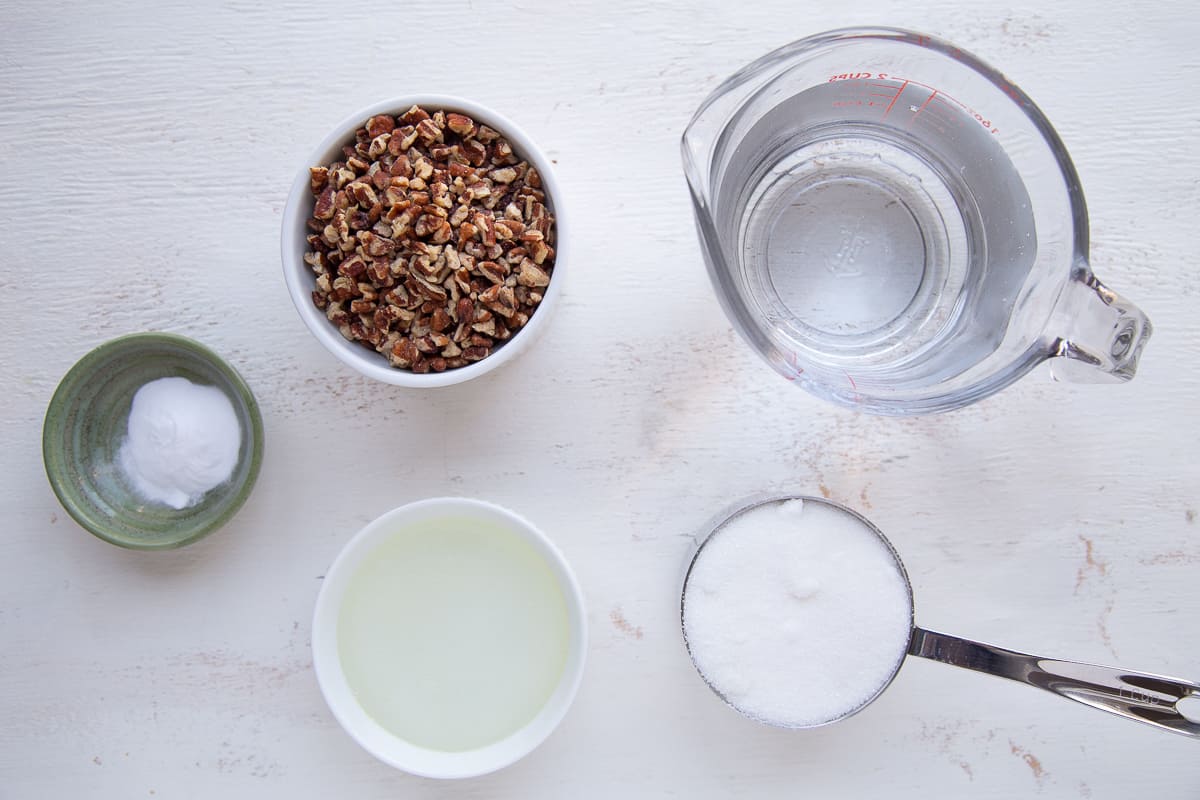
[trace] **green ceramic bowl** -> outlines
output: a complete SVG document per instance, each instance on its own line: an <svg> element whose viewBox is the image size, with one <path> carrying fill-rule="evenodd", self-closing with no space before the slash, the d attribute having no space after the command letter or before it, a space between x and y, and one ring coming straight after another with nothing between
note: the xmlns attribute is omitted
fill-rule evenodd
<svg viewBox="0 0 1200 800"><path fill-rule="evenodd" d="M48 480L67 513L86 530L110 543L133 549L166 549L184 546L218 529L234 516L250 494L260 468L263 449L263 421L256 400L241 376L212 351L188 338L168 333L142 333L124 336L104 343L83 357L62 379L49 404L43 427L43 458ZM115 460L126 431L133 396L142 385L159 378L176 376L221 389L232 402L243 432L238 461L229 480L207 492L197 504L177 510L139 496L125 479Z"/></svg>

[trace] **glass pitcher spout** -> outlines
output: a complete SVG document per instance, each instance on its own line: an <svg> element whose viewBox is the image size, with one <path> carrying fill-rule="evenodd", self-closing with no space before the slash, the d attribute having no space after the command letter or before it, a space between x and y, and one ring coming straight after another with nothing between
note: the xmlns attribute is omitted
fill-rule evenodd
<svg viewBox="0 0 1200 800"><path fill-rule="evenodd" d="M1057 357L1050 370L1056 379L1073 382L1126 382L1135 376L1141 354L1153 330L1150 321L1142 311L1103 284L1093 273L1087 263L1080 263L1065 287L1056 309L1057 330L1067 331L1054 340L1051 355Z"/></svg>

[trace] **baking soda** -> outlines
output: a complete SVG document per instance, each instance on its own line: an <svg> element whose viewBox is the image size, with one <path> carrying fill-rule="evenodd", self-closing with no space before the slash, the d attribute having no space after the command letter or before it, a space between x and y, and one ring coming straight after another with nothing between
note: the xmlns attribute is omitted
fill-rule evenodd
<svg viewBox="0 0 1200 800"><path fill-rule="evenodd" d="M196 504L207 492L230 478L238 460L242 434L235 410L229 398L217 387L200 385L181 377L166 377L144 384L134 395L125 437L118 453L118 464L135 491L147 500L180 509Z"/></svg>
<svg viewBox="0 0 1200 800"><path fill-rule="evenodd" d="M683 607L684 634L694 662L708 683L734 707L765 723L789 727L810 727L839 719L871 701L890 681L907 651L912 621L912 603L907 581L888 545L869 527L849 513L821 503L792 500L763 504L735 516L705 542L692 565L686 584Z"/></svg>

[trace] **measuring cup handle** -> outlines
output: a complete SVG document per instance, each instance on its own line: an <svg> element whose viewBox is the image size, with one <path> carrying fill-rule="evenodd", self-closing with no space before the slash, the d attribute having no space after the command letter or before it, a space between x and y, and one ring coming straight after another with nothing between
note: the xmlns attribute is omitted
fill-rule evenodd
<svg viewBox="0 0 1200 800"><path fill-rule="evenodd" d="M1075 382L1124 382L1134 377L1142 350L1153 331L1150 321L1138 308L1109 289L1096 278L1087 264L1081 262L1066 285L1055 309L1055 330L1068 331L1052 341L1051 355L1059 357L1052 365L1054 378Z"/></svg>
<svg viewBox="0 0 1200 800"><path fill-rule="evenodd" d="M1102 666L1039 657L945 634L914 628L908 652L913 655L1022 682L1105 711L1184 735L1200 738L1200 684L1162 676ZM1182 714L1177 705L1184 700L1189 716Z"/></svg>

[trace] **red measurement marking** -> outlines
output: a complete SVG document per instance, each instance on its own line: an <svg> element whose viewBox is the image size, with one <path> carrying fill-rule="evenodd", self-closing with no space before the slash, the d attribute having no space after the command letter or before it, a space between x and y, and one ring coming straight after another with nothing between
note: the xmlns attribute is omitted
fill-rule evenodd
<svg viewBox="0 0 1200 800"><path fill-rule="evenodd" d="M944 109L951 108L947 102L939 95L939 90L934 90L921 106L915 110L909 122L910 126L920 115L925 125L933 125L940 133L945 133L948 127L957 127L958 121L954 116L947 116L943 113ZM934 99L938 101L935 105Z"/></svg>
<svg viewBox="0 0 1200 800"><path fill-rule="evenodd" d="M894 89L892 84L885 84L877 81L891 81L902 82L895 94L880 95L873 92L868 96L893 98L885 110L883 116L887 116L908 85L919 86L930 90L932 94L922 106L921 110L925 109L935 96L942 102L950 101L958 106L987 130L994 135L999 134L999 128L991 124L991 120L983 116L967 105L937 88L922 82L878 72L875 80L865 80L866 85L871 88ZM1001 87L1003 91L1015 100L1019 101L1016 91L1007 84ZM945 120L951 124L957 126L957 120ZM836 76L830 80L843 79L843 76ZM859 73L867 77L871 73ZM852 74L845 74L846 79Z"/></svg>
<svg viewBox="0 0 1200 800"><path fill-rule="evenodd" d="M899 98L903 93L910 82L906 79L896 92L895 96L885 110L883 116L886 117L890 112Z"/></svg>
<svg viewBox="0 0 1200 800"><path fill-rule="evenodd" d="M785 376L785 379L789 381L794 381L805 372L803 368L798 367L795 353L789 352L786 356L785 360L790 367L794 370L795 374L790 376Z"/></svg>
<svg viewBox="0 0 1200 800"><path fill-rule="evenodd" d="M852 376L848 373L844 373L852 389L857 392L856 384Z"/></svg>

